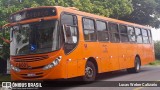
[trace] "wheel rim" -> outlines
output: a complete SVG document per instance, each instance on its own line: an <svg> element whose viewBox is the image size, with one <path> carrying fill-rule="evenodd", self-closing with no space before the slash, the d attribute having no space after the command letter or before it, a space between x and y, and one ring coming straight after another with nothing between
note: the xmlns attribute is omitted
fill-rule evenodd
<svg viewBox="0 0 160 90"><path fill-rule="evenodd" d="M85 72L86 77L88 78L92 78L94 74L93 69L90 67L86 67Z"/></svg>

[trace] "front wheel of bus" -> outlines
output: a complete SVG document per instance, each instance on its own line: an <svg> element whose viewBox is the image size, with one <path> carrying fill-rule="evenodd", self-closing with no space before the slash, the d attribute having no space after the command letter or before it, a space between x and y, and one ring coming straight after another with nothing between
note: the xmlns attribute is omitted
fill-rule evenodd
<svg viewBox="0 0 160 90"><path fill-rule="evenodd" d="M132 68L127 69L127 72L132 73L136 73L140 72L141 65L140 60L137 56L135 59L134 67Z"/></svg>
<svg viewBox="0 0 160 90"><path fill-rule="evenodd" d="M87 81L91 82L95 80L96 74L96 70L95 66L91 61L87 61L85 68L85 75L83 77L83 81L86 81L89 82Z"/></svg>

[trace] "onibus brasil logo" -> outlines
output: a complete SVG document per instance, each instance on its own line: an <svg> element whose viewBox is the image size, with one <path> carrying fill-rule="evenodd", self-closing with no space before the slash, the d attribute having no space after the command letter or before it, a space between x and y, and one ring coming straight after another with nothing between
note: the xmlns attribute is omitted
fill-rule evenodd
<svg viewBox="0 0 160 90"><path fill-rule="evenodd" d="M42 87L42 84L38 82L31 82L33 83L29 82L31 83L27 82L2 82L2 88L7 89L37 89Z"/></svg>

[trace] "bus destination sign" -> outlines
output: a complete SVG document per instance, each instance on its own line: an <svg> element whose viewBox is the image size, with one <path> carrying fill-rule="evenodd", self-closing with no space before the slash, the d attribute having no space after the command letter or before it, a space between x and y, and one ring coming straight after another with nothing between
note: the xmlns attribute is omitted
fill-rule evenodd
<svg viewBox="0 0 160 90"><path fill-rule="evenodd" d="M11 23L25 20L30 19L38 18L50 16L56 16L56 12L55 8L36 8L38 9L25 10L18 13L14 14L10 16L9 21Z"/></svg>

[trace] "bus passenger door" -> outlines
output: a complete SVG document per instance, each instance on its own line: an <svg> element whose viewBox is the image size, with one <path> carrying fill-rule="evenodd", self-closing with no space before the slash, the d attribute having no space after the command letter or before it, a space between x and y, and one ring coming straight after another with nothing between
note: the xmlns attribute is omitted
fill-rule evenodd
<svg viewBox="0 0 160 90"><path fill-rule="evenodd" d="M82 51L79 50L82 50L78 48L80 48L78 45L78 36L79 38L78 33L78 19L76 15L66 14L68 13L63 13L61 16L61 22L63 30L63 34L61 34L65 36L63 36L64 40L64 50L66 62L66 70L67 78L76 77L77 75L78 70L77 72L77 70L79 57L77 57L77 54Z"/></svg>

